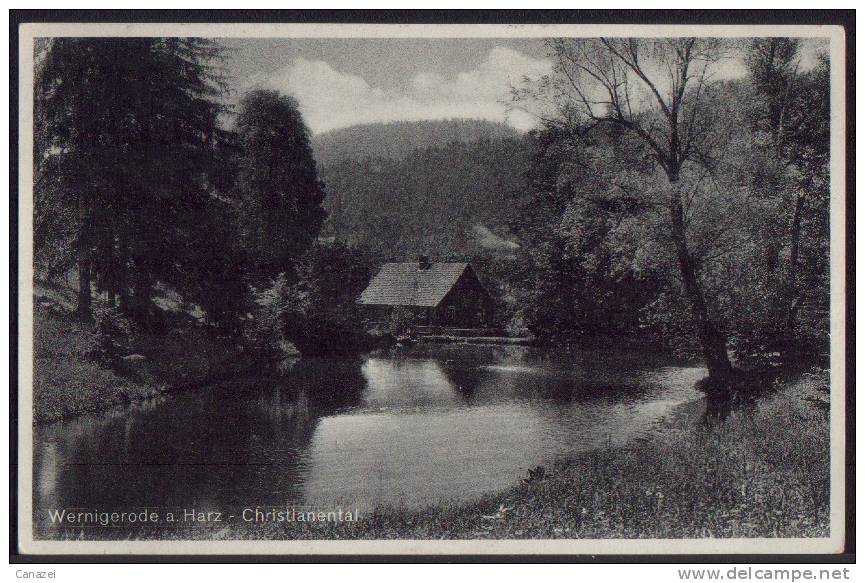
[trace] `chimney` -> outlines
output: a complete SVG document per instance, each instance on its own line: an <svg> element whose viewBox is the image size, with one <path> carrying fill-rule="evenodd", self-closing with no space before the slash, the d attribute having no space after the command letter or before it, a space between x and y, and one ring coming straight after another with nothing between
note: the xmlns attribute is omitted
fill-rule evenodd
<svg viewBox="0 0 865 583"><path fill-rule="evenodd" d="M431 264L429 256L425 255L418 255L417 258L418 270L428 270L431 268Z"/></svg>

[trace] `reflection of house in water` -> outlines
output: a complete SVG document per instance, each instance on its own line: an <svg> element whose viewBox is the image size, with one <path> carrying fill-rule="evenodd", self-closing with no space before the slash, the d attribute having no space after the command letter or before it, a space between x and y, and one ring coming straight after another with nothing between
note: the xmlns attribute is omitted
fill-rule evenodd
<svg viewBox="0 0 865 583"><path fill-rule="evenodd" d="M358 299L358 303L366 307L368 315L372 320L381 321L388 319L395 310L400 308L409 310L417 317L420 323L461 328L468 328L486 325L491 320L493 305L492 299L468 263L452 263L432 262L425 256L420 256L417 262L407 263L386 263Z"/></svg>
<svg viewBox="0 0 865 583"><path fill-rule="evenodd" d="M438 361L431 359L407 359L403 360L376 358L369 358L363 365L362 372L367 382L367 391L364 397L365 405L384 406L400 406L441 405L461 402L463 398L459 387L449 376Z"/></svg>

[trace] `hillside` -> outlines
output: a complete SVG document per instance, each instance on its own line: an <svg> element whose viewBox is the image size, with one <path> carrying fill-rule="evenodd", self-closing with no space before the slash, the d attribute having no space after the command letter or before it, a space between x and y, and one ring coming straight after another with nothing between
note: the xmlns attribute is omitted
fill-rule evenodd
<svg viewBox="0 0 865 583"><path fill-rule="evenodd" d="M325 202L328 213L325 234L368 249L382 260L398 260L425 253L437 259L469 259L481 254L512 254L515 248L508 226L514 218L515 201L525 192L527 171L530 159L530 143L526 137L462 142L453 141L438 147L415 149L399 160L386 159L344 160L321 169L327 195Z"/></svg>
<svg viewBox="0 0 865 583"><path fill-rule="evenodd" d="M382 158L390 160L404 159L415 150L442 146L452 142L469 143L487 140L516 139L522 135L508 125L481 120L469 119L406 121L360 125L326 132L313 138L314 155L319 165L326 168L344 160L361 160L369 158Z"/></svg>

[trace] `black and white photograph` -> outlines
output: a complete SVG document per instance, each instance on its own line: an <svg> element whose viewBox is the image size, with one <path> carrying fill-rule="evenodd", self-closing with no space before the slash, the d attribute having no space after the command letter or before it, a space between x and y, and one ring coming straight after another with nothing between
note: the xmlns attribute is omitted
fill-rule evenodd
<svg viewBox="0 0 865 583"><path fill-rule="evenodd" d="M829 26L448 25L43 23L23 25L20 32L18 250L18 534L21 553L472 553L841 553L845 542L845 29Z"/></svg>

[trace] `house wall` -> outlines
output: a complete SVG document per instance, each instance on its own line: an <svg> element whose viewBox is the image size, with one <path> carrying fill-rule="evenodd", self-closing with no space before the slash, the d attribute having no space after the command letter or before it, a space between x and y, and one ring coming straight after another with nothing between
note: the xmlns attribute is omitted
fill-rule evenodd
<svg viewBox="0 0 865 583"><path fill-rule="evenodd" d="M421 307L374 305L364 306L364 313L369 320L383 323L390 320L395 310L406 310L412 313L417 324L462 328L484 327L493 323L493 301L470 267L461 276L453 287L437 307Z"/></svg>
<svg viewBox="0 0 865 583"><path fill-rule="evenodd" d="M364 316L371 321L378 322L389 322L395 310L402 310L411 312L418 323L433 323L435 319L434 314L436 309L432 308L413 306L366 305L362 307Z"/></svg>
<svg viewBox="0 0 865 583"><path fill-rule="evenodd" d="M453 327L477 327L489 324L492 318L492 301L487 293L473 273L467 271L461 277L435 310L433 317L435 324Z"/></svg>

